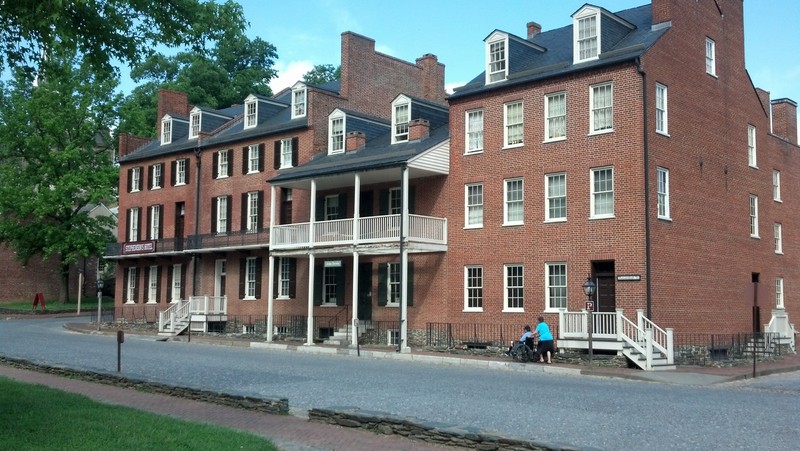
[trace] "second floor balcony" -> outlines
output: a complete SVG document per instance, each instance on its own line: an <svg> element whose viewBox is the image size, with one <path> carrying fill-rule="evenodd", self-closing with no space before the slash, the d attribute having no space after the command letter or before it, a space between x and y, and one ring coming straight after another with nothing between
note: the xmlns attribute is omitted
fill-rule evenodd
<svg viewBox="0 0 800 451"><path fill-rule="evenodd" d="M348 246L374 246L376 251L380 249L393 249L399 246L401 233L402 215L396 214L314 222L298 223L273 226L270 244L270 250L290 250L321 249ZM447 251L447 219L410 214L408 218L407 230L403 230L409 250L435 252Z"/></svg>

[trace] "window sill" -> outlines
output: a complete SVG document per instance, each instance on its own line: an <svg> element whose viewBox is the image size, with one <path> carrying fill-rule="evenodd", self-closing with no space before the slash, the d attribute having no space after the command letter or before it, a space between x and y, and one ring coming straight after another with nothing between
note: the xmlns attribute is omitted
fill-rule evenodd
<svg viewBox="0 0 800 451"><path fill-rule="evenodd" d="M778 255L783 255L785 254L781 251L775 251L775 254Z"/></svg>
<svg viewBox="0 0 800 451"><path fill-rule="evenodd" d="M556 218L554 219L546 219L545 218L544 223L563 223L567 222L567 218Z"/></svg>
<svg viewBox="0 0 800 451"><path fill-rule="evenodd" d="M561 142L566 141L566 136L562 136L564 137L559 137L547 139L546 138L543 142L544 144L549 143Z"/></svg>
<svg viewBox="0 0 800 451"><path fill-rule="evenodd" d="M658 216L658 218L656 219L668 222L672 222L672 218L667 216Z"/></svg>
<svg viewBox="0 0 800 451"><path fill-rule="evenodd" d="M141 190L137 188L138 189L131 189L130 193L137 193L141 191Z"/></svg>
<svg viewBox="0 0 800 451"><path fill-rule="evenodd" d="M161 186L154 186L149 189L151 190L158 190L162 188Z"/></svg>
<svg viewBox="0 0 800 451"><path fill-rule="evenodd" d="M129 300L124 303L127 305L131 305L135 304L135 302L130 300Z"/></svg>
<svg viewBox="0 0 800 451"><path fill-rule="evenodd" d="M179 182L174 185L175 186L184 186L187 184L184 182Z"/></svg>
<svg viewBox="0 0 800 451"><path fill-rule="evenodd" d="M752 235L751 233L750 238L755 239L759 239L760 241L760 236L758 235Z"/></svg>
<svg viewBox="0 0 800 451"><path fill-rule="evenodd" d="M249 170L246 174L246 175L257 174L261 172L262 171L254 170Z"/></svg>
<svg viewBox="0 0 800 451"><path fill-rule="evenodd" d="M254 301L258 298L256 298L252 296L246 296L241 300L246 301Z"/></svg>
<svg viewBox="0 0 800 451"><path fill-rule="evenodd" d="M218 179L225 179L229 177L228 175L219 175L215 178Z"/></svg>
<svg viewBox="0 0 800 451"><path fill-rule="evenodd" d="M388 303L383 307L392 308L399 308L400 306L400 304L398 303Z"/></svg>
<svg viewBox="0 0 800 451"><path fill-rule="evenodd" d="M589 220L597 220L610 219L614 219L615 217L615 215L611 214L613 215L607 215L591 216L590 215Z"/></svg>
<svg viewBox="0 0 800 451"><path fill-rule="evenodd" d="M331 302L320 304L319 307L326 308L334 308L339 306L335 303L336 302L331 303Z"/></svg>
<svg viewBox="0 0 800 451"><path fill-rule="evenodd" d="M465 151L464 153L465 157L467 155L472 155L483 154L484 150L482 149L477 149L479 150Z"/></svg>
<svg viewBox="0 0 800 451"><path fill-rule="evenodd" d="M465 309L461 311L464 313L482 313L484 309L480 308L469 308L471 309Z"/></svg>
<svg viewBox="0 0 800 451"><path fill-rule="evenodd" d="M156 301L147 301L146 304L149 305L153 305L157 303Z"/></svg>
<svg viewBox="0 0 800 451"><path fill-rule="evenodd" d="M717 74L716 73L712 73L707 71L706 74L716 79L718 79L719 78Z"/></svg>
<svg viewBox="0 0 800 451"><path fill-rule="evenodd" d="M524 313L524 308L506 308L502 310L501 313Z"/></svg>
<svg viewBox="0 0 800 451"><path fill-rule="evenodd" d="M669 133L668 132L656 130L656 133L659 135L670 138L671 137Z"/></svg>
<svg viewBox="0 0 800 451"><path fill-rule="evenodd" d="M291 165L283 165L279 167L279 170L288 169L290 169L294 167Z"/></svg>
<svg viewBox="0 0 800 451"><path fill-rule="evenodd" d="M483 228L483 224L479 225L468 225L464 226L464 230L477 229L481 229Z"/></svg>
<svg viewBox="0 0 800 451"><path fill-rule="evenodd" d="M758 170L760 168L756 165L748 164L749 168Z"/></svg>
<svg viewBox="0 0 800 451"><path fill-rule="evenodd" d="M286 301L291 300L291 298L287 296L279 296L275 298L275 300Z"/></svg>
<svg viewBox="0 0 800 451"><path fill-rule="evenodd" d="M511 227L520 226L524 225L524 222L507 222L500 225L503 227Z"/></svg>
<svg viewBox="0 0 800 451"><path fill-rule="evenodd" d="M594 136L607 134L615 132L614 128L610 128L612 129L608 129L593 131L588 132L588 136Z"/></svg>
<svg viewBox="0 0 800 451"><path fill-rule="evenodd" d="M515 149L519 148L524 147L524 142L522 143L513 144L509 145L506 145L501 148L501 150L506 150Z"/></svg>
<svg viewBox="0 0 800 451"><path fill-rule="evenodd" d="M782 199L778 198L772 199L775 201L773 202L782 203Z"/></svg>

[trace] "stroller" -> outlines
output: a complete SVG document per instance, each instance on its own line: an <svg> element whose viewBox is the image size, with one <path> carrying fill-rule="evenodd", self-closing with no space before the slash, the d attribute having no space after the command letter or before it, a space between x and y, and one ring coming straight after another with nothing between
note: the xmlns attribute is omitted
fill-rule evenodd
<svg viewBox="0 0 800 451"><path fill-rule="evenodd" d="M531 361L538 361L540 357L536 349L534 337L527 337L524 343L519 341L515 341L509 354L516 361L523 362L523 363Z"/></svg>

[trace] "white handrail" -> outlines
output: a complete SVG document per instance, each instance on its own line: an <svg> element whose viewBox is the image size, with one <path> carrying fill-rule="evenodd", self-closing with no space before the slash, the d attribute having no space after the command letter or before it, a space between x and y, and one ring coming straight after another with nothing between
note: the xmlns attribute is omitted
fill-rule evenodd
<svg viewBox="0 0 800 451"><path fill-rule="evenodd" d="M664 330L658 326L648 318L644 316L644 312L641 310L637 310L637 316L639 320L640 327L646 330L652 330L653 336L653 346L657 348L662 353L667 356L668 364L674 364L673 336L673 332L671 328Z"/></svg>

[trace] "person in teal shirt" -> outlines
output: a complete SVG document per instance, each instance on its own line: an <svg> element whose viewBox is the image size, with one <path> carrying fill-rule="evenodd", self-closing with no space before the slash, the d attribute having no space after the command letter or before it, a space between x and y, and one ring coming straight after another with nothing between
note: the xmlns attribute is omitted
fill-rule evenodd
<svg viewBox="0 0 800 451"><path fill-rule="evenodd" d="M554 344L553 337L547 324L541 315L538 319L539 323L536 327L534 335L538 337L537 350L540 357L539 362L544 363L546 354L546 363L551 365L551 356L554 352Z"/></svg>

